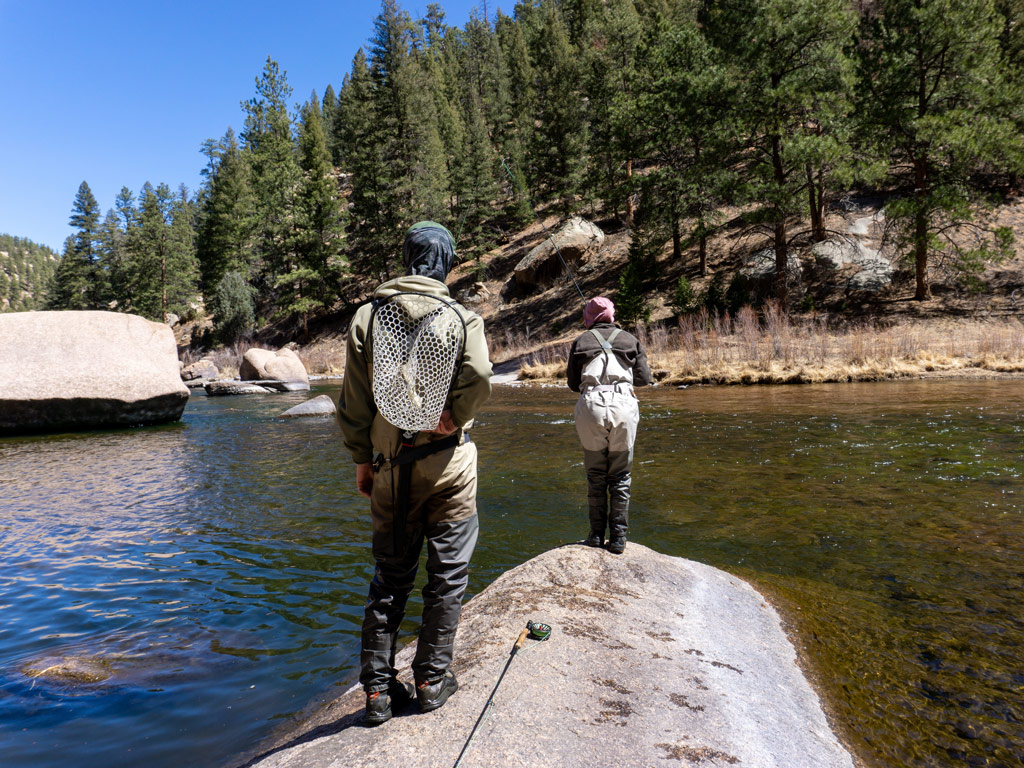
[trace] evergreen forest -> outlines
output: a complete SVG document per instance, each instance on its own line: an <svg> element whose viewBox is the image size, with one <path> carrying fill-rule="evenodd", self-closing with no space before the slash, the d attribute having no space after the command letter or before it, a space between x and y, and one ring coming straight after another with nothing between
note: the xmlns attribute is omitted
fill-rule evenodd
<svg viewBox="0 0 1024 768"><path fill-rule="evenodd" d="M825 240L824 211L855 189L883 193L894 250L915 279L915 299L929 300L929 271L939 265L968 277L1013 251L1010 231L989 225L985 212L1019 187L1024 164L1024 0L523 0L511 12L475 13L463 27L450 26L437 2L416 20L393 0L383 0L368 39L338 83L297 102L281 65L269 56L244 109L244 124L202 144L203 182L198 190L147 184L137 193L124 187L105 215L84 181L72 204L72 228L45 299L48 309L118 309L152 318L214 316L217 341L228 342L272 322L287 322L300 332L312 317L344 309L363 295L360 286L399 273L403 231L418 219L438 220L456 235L461 259L475 259L531 222L537 209L618 220L632 232L628 263L619 286L619 302L641 301L660 253L693 260L700 274L707 273L707 244L732 210L742 210L745 224L773 250L780 277L794 243ZM22 292L4 308L30 309ZM786 305L786 280L779 278L774 293Z"/></svg>
<svg viewBox="0 0 1024 768"><path fill-rule="evenodd" d="M26 239L0 233L0 311L31 311L43 308L46 294L59 261L59 255L49 248Z"/></svg>

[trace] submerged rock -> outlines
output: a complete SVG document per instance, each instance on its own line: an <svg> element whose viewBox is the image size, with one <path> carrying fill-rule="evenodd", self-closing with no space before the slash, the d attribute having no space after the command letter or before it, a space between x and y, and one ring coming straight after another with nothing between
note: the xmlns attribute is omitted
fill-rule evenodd
<svg viewBox="0 0 1024 768"><path fill-rule="evenodd" d="M136 315L99 311L0 313L0 434L113 428L161 423L180 419L190 393L181 380L173 331L165 324L152 322Z"/></svg>
<svg viewBox="0 0 1024 768"><path fill-rule="evenodd" d="M512 662L464 761L465 766L644 766L678 764L739 765L748 768L852 768L853 761L831 730L773 608L747 583L720 570L630 543L622 557L574 544L547 552L501 576L467 604L457 637L454 669L461 688L442 708L422 716L412 707L372 731L360 727L364 695L357 686L332 702L248 764L262 767L324 768L338 764L412 767L454 764L501 673L516 638L529 619L552 625L551 638L543 642L529 640ZM398 654L399 679L408 680L414 646Z"/></svg>

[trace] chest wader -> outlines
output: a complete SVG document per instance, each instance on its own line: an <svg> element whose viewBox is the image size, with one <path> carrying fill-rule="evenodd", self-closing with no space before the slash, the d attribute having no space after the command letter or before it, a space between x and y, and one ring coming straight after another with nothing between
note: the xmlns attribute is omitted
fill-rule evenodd
<svg viewBox="0 0 1024 768"><path fill-rule="evenodd" d="M584 463L588 485L588 501L591 535L603 541L607 529L610 539L625 538L628 528L628 511L630 496L633 447L639 416L638 405L632 391L633 371L622 365L613 351L612 343L621 330L616 328L606 340L596 329L589 329L601 345L601 351L583 367L582 380L583 389L575 410L576 427L584 449Z"/></svg>
<svg viewBox="0 0 1024 768"><path fill-rule="evenodd" d="M398 632L413 585L424 538L423 522L415 531L408 531L411 486L415 462L439 452L455 448L469 435L459 430L445 437L416 446L417 433L436 429L463 356L466 332L464 320L451 301L423 294L399 293L375 302L369 323L368 344L373 367L371 387L379 415L402 432L396 449L390 458L379 452L374 459L375 472L387 464L391 470L392 492L390 546L374 541L375 574L371 583L364 615L361 681L368 692L389 689L395 679L394 659ZM445 611L429 610L425 587L423 620L420 636L421 651L442 646L439 660L435 652L418 666L447 668L451 661L451 642L445 642ZM460 526L471 531L469 554L475 544L476 518ZM434 540L428 541L428 572L432 565L431 552L439 547ZM446 557L470 556L457 548L445 552ZM459 610L465 587L463 583L457 595ZM431 573L427 586L436 581L436 574ZM454 642L454 626L449 633Z"/></svg>

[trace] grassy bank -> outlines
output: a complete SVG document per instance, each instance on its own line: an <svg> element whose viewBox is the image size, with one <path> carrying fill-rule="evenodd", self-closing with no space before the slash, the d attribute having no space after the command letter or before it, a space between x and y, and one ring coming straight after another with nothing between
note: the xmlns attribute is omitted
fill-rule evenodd
<svg viewBox="0 0 1024 768"><path fill-rule="evenodd" d="M712 317L702 313L682 318L677 328L658 325L639 331L656 378L664 384L769 384L865 381L917 377L940 374L1024 373L1024 325L1018 320L976 320L906 321L892 326L864 323L835 329L816 318L791 318L770 305L761 317L747 307L734 316ZM568 344L552 344L522 368L521 378L547 383L564 378Z"/></svg>

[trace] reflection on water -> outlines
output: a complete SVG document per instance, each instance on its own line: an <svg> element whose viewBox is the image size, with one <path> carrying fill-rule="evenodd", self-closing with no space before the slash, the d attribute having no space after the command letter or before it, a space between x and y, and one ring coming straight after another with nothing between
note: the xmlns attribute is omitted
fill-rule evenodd
<svg viewBox="0 0 1024 768"><path fill-rule="evenodd" d="M369 564L367 512L332 419L277 420L276 415L309 396L306 392L263 397L191 398L182 424L144 430L0 440L0 609L0 746L5 767L225 765L297 711L352 682ZM668 553L708 562L755 581L790 614L836 715L869 761L884 766L1015 765L1024 734L1020 645L1024 639L1021 471L1019 460L1024 384L1012 382L918 382L894 384L645 391L634 478L631 538ZM582 457L571 421L572 394L558 389L499 389L473 431L480 450L481 538L471 571L471 591L478 592L505 569L587 532ZM25 676L27 667L70 660L105 664L107 680L74 685ZM411 636L420 604L414 602L405 630Z"/></svg>

